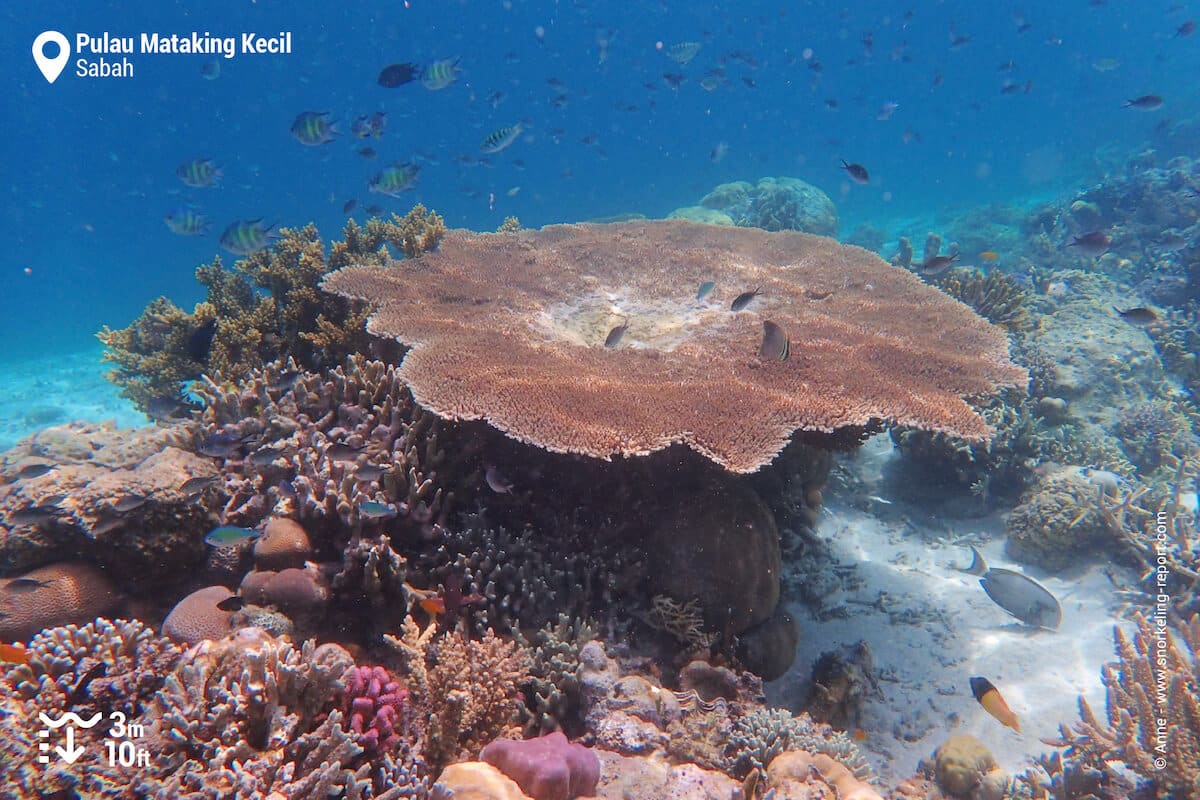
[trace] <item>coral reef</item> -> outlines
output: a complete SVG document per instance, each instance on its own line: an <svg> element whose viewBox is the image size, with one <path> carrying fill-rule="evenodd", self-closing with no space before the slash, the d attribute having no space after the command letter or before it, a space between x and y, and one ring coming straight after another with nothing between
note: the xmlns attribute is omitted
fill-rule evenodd
<svg viewBox="0 0 1200 800"><path fill-rule="evenodd" d="M1101 676L1107 691L1107 719L1098 717L1084 698L1080 698L1081 721L1072 726L1060 725L1061 739L1054 744L1066 748L1060 761L1043 760L1042 767L1061 780L1104 780L1111 772L1107 762L1120 761L1155 797L1174 798L1193 797L1200 787L1200 663L1200 617L1169 622L1166 612L1160 611L1152 618L1135 613L1132 641L1119 627L1113 628L1118 661L1104 666Z"/></svg>
<svg viewBox="0 0 1200 800"><path fill-rule="evenodd" d="M579 650L595 637L595 631L585 623L560 614L556 624L548 623L528 638L521 637L522 645L531 655L528 673L523 682L524 702L521 712L527 717L523 725L526 735L536 735L561 729L575 724L580 713L582 664Z"/></svg>
<svg viewBox="0 0 1200 800"><path fill-rule="evenodd" d="M840 762L823 753L810 753L803 750L792 750L776 756L766 770L766 786L780 798L813 797L815 792L808 788L815 779L831 788L839 800L883 800L882 796Z"/></svg>
<svg viewBox="0 0 1200 800"><path fill-rule="evenodd" d="M766 177L753 184L742 181L719 185L699 202L701 208L720 213L740 227L752 227L770 231L796 231L827 236L837 236L838 216L834 204L825 193L804 181L789 177ZM710 223L711 219L699 218L694 214L681 215L680 210L671 215Z"/></svg>
<svg viewBox="0 0 1200 800"><path fill-rule="evenodd" d="M984 744L975 737L963 734L950 736L934 753L934 772L938 787L953 797L970 800L986 774L998 767L992 754Z"/></svg>
<svg viewBox="0 0 1200 800"><path fill-rule="evenodd" d="M382 667L359 666L352 669L344 678L344 710L349 718L349 729L358 736L357 742L369 759L394 751L403 738L403 730L408 702L408 694L395 677Z"/></svg>
<svg viewBox="0 0 1200 800"><path fill-rule="evenodd" d="M365 352L369 342L362 330L367 306L320 292L317 285L326 273L352 263L383 263L389 245L408 258L437 248L446 229L440 216L418 205L404 217L393 214L389 220L371 219L362 228L351 219L343 231L343 241L330 245L328 260L315 226L281 230L277 242L236 262L228 271L219 257L196 270L196 278L207 290L206 300L188 314L163 297L153 301L129 327L116 330L106 327L97 335L106 347L105 360L116 365L109 378L122 387L122 393L149 414L171 416L188 408L179 394L183 383L220 370L228 378L239 377L269 361L290 357L310 368L336 365L353 352Z"/></svg>
<svg viewBox="0 0 1200 800"><path fill-rule="evenodd" d="M432 623L422 632L410 617L403 625L401 637L387 636L386 641L402 659L408 678L414 717L421 732L419 748L429 766L436 767L475 756L485 744L517 728L521 698L519 687L528 669L530 656L515 643L502 640L489 630L479 641L467 639L460 632L452 632L435 640L436 623Z"/></svg>
<svg viewBox="0 0 1200 800"><path fill-rule="evenodd" d="M9 578L0 578L0 640L25 640L44 629L75 623L81 623L116 610L121 604L121 597L107 576L93 565L85 562L58 562Z"/></svg>
<svg viewBox="0 0 1200 800"><path fill-rule="evenodd" d="M186 644L194 644L207 640L219 640L230 634L234 613L222 609L219 605L233 596L233 592L222 586L210 586L196 590L180 600L169 613L163 623L163 634L174 641Z"/></svg>
<svg viewBox="0 0 1200 800"><path fill-rule="evenodd" d="M1108 492L1116 477L1110 473L1067 468L1045 476L1030 491L1022 503L1013 510L1006 522L1006 553L1014 559L1050 570L1062 569L1074 563L1085 553L1096 552L1115 540L1102 515L1100 498Z"/></svg>
<svg viewBox="0 0 1200 800"><path fill-rule="evenodd" d="M1008 275L1000 271L954 270L936 283L943 291L968 305L986 319L1015 333L1027 332L1034 324L1028 308L1029 292Z"/></svg>
<svg viewBox="0 0 1200 800"><path fill-rule="evenodd" d="M857 779L870 779L872 771L858 747L844 734L835 732L827 726L815 724L805 716L795 717L785 710L776 708L756 708L737 716L733 721L724 757L724 770L736 777L743 777L753 770L764 770L781 753L794 750L803 750L813 753L824 753L849 768Z"/></svg>
<svg viewBox="0 0 1200 800"><path fill-rule="evenodd" d="M447 419L482 419L510 436L548 450L609 458L616 454L646 454L680 441L734 472L753 472L772 460L799 428L815 437L884 419L983 440L990 431L963 399L1027 381L1027 374L1008 360L1005 335L957 303L862 250L805 235L664 222L561 226L514 234L448 234L438 252L419 257L418 268L357 266L326 276L323 287L347 297L380 301L368 324L370 332L412 345L399 371L421 405ZM749 356L758 350L766 314L804 346L793 363L765 364ZM708 303L688 305L683 298L662 296L664 286L691 287L713 278L724 288ZM749 313L729 313L723 303L744 286L759 286L763 293ZM612 326L614 304L620 306L630 323L619 348L602 346ZM777 264L800 264L800 269L774 270ZM651 262L656 270L634 268Z"/></svg>
<svg viewBox="0 0 1200 800"><path fill-rule="evenodd" d="M5 470L15 470L18 478L0 487L0 567L6 570L20 570L62 559L85 559L99 565L113 580L139 594L150 594L187 576L204 559L203 535L212 527L207 512L178 489L189 479L213 474L207 460L183 449L191 443L185 430L152 428L123 431L112 425L73 423L40 431L1 456ZM21 479L21 472L31 464L53 467L49 472Z"/></svg>
<svg viewBox="0 0 1200 800"><path fill-rule="evenodd" d="M533 800L573 800L578 796L594 794L600 775L600 761L593 751L579 744L569 742L562 732L553 732L540 737L518 741L501 739L486 745L480 753L480 760L493 765L515 781Z"/></svg>

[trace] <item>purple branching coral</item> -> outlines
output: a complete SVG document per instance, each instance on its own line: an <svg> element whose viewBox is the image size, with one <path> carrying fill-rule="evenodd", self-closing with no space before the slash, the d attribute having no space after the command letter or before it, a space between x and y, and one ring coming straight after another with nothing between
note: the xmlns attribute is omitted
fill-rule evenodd
<svg viewBox="0 0 1200 800"><path fill-rule="evenodd" d="M393 751L403 739L402 732L406 722L406 707L408 703L408 692L395 677L382 667L357 666L346 676L345 705L350 730L358 736L358 742L369 759Z"/></svg>

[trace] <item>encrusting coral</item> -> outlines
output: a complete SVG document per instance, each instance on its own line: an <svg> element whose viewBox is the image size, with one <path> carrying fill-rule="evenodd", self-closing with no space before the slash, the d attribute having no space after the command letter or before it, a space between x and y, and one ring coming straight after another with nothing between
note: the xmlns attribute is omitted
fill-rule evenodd
<svg viewBox="0 0 1200 800"><path fill-rule="evenodd" d="M207 297L189 315L165 298L154 299L129 327L116 330L106 327L97 335L106 347L105 360L117 365L108 377L123 388L121 393L153 416L173 416L186 407L179 394L184 383L216 370L233 379L271 360L291 357L310 368L336 365L352 352L366 351L368 343L363 328L367 306L321 292L318 285L324 274L352 263L381 263L389 257L388 245L407 258L437 248L446 229L442 218L419 205L403 217L393 214L389 220L371 219L362 227L350 219L343 231L343 241L330 245L328 258L315 226L281 230L277 242L236 262L232 270L226 269L220 257L196 270L197 280L206 287Z"/></svg>
<svg viewBox="0 0 1200 800"><path fill-rule="evenodd" d="M1185 622L1164 614L1151 617L1133 614L1134 632L1131 640L1120 627L1113 628L1118 661L1103 666L1102 679L1107 691L1107 719L1099 718L1083 697L1079 698L1081 721L1072 726L1060 725L1061 738L1052 744L1066 748L1060 761L1050 762L1066 771L1090 771L1104 776L1110 773L1108 762L1120 762L1156 797L1177 800L1196 797L1200 786L1200 615Z"/></svg>
<svg viewBox="0 0 1200 800"><path fill-rule="evenodd" d="M818 437L887 420L982 440L990 431L964 399L1027 382L1027 373L1009 361L1006 336L962 305L863 250L814 236L666 221L553 227L510 234L448 233L438 251L401 264L354 266L329 275L321 285L336 294L380 304L367 323L370 332L411 346L399 371L420 405L447 419L483 419L512 437L548 450L600 457L646 454L680 441L733 472L753 472L772 460L798 429ZM770 318L798 345L788 361L758 359L764 320ZM741 314L729 311L728 301L757 287L762 291ZM719 289L697 303L694 287L714 279ZM606 343L619 325L628 325L616 345Z"/></svg>

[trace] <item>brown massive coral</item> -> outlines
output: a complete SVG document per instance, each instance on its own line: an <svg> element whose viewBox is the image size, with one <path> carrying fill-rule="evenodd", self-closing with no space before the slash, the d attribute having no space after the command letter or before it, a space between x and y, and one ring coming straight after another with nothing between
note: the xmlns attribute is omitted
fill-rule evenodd
<svg viewBox="0 0 1200 800"><path fill-rule="evenodd" d="M773 459L797 430L828 434L885 420L979 440L989 435L987 426L965 401L1003 386L1023 384L1028 375L1009 360L1005 336L966 307L864 250L819 237L671 221L571 226L504 234L448 233L439 250L410 262L348 267L325 278L323 288L344 296L380 304L368 322L370 332L412 346L401 371L419 403L445 418L484 419L509 435L549 450L594 456L641 455L681 442L734 472L753 472ZM783 362L758 356L765 319L777 323L791 339L791 356ZM735 296L760 287L761 291L740 314L729 310ZM697 287L709 280L717 285L710 295L697 301ZM612 331L628 325L614 347Z"/></svg>

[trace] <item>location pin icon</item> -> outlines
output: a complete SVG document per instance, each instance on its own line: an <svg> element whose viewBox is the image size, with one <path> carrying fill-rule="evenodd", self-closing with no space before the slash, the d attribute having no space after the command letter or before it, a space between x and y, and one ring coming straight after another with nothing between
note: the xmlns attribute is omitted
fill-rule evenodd
<svg viewBox="0 0 1200 800"><path fill-rule="evenodd" d="M37 66L47 81L52 84L56 81L66 66L70 58L70 48L68 40L65 35L57 31L47 30L38 35L34 41L32 49L34 59ZM58 54L49 59L44 53L44 49L47 43L55 43L58 47Z"/></svg>

